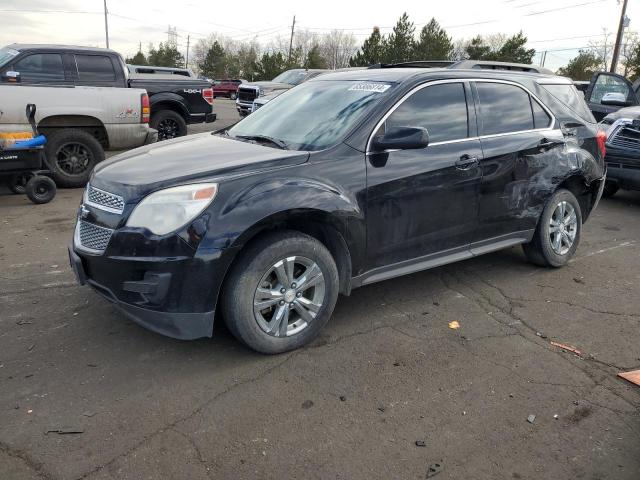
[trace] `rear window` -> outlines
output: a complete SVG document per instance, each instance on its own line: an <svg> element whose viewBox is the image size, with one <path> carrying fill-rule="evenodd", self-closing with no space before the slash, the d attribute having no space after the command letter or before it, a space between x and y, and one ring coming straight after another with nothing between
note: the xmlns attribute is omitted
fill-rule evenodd
<svg viewBox="0 0 640 480"><path fill-rule="evenodd" d="M550 94L582 119L590 123L596 123L596 122L584 99L584 95L577 91L574 85L564 84L546 84L541 86L550 93Z"/></svg>
<svg viewBox="0 0 640 480"><path fill-rule="evenodd" d="M482 135L492 135L530 130L534 129L534 119L529 94L521 88L514 85L495 83L488 83L478 82L477 87L481 107Z"/></svg>
<svg viewBox="0 0 640 480"><path fill-rule="evenodd" d="M115 81L116 77L114 68L110 58L103 55L75 55L75 58L78 71L78 77L80 81L97 82L110 82Z"/></svg>

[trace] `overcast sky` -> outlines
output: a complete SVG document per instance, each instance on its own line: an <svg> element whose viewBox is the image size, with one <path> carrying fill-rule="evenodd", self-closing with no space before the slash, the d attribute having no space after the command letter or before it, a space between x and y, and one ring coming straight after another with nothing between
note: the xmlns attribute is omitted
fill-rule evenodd
<svg viewBox="0 0 640 480"><path fill-rule="evenodd" d="M575 49L602 38L603 28L615 35L621 6L616 0L451 0L442 1L408 0L402 2L370 2L337 0L309 1L260 0L225 1L219 0L108 0L110 46L126 56L136 52L140 41L144 51L150 42L166 41L168 24L177 27L180 50L184 53L188 34L193 42L215 31L239 40L254 38L266 45L272 36L289 34L293 16L296 15L296 28L309 29L320 32L334 29L346 29L353 32L361 42L368 36L373 26L380 26L383 32L388 32L402 13L406 11L418 29L432 17L436 18L455 39L472 37L478 34L506 33L511 35L522 29L529 39L529 46L539 51L548 50L546 65L554 69L564 64L577 53ZM105 46L103 0L0 0L0 45L15 43L60 43L99 46ZM630 0L627 13L631 20L631 30L640 30L640 0Z"/></svg>

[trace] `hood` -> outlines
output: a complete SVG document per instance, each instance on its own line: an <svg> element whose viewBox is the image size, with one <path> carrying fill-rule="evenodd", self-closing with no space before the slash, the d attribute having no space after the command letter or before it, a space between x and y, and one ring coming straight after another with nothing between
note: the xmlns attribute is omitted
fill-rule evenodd
<svg viewBox="0 0 640 480"><path fill-rule="evenodd" d="M283 83L268 81L258 81L260 82L255 82L247 84L240 85L240 88L245 87L258 87L264 91L285 90L289 89L293 87L293 85L287 83Z"/></svg>
<svg viewBox="0 0 640 480"><path fill-rule="evenodd" d="M632 107L628 107L622 108L616 111L609 114L604 118L606 118L614 121L622 118L634 120L632 119L640 119L640 106L634 106Z"/></svg>
<svg viewBox="0 0 640 480"><path fill-rule="evenodd" d="M96 187L131 198L142 196L154 190L193 181L199 181L239 173L257 171L285 166L297 165L306 162L309 156L308 152L289 151L237 140L207 133L203 133L141 147L116 156L97 165L90 181Z"/></svg>

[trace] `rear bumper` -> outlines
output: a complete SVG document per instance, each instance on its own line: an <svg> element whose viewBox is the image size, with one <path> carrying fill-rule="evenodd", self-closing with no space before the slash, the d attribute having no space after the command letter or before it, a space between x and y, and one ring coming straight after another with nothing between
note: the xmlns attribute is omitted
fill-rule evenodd
<svg viewBox="0 0 640 480"><path fill-rule="evenodd" d="M210 113L206 115L205 119L205 123L210 123L215 122L217 118L217 114L215 113Z"/></svg>
<svg viewBox="0 0 640 480"><path fill-rule="evenodd" d="M157 139L157 131L151 128L145 123L132 123L128 124L109 124L105 125L108 138L108 150L120 150L136 148L149 143L154 143Z"/></svg>

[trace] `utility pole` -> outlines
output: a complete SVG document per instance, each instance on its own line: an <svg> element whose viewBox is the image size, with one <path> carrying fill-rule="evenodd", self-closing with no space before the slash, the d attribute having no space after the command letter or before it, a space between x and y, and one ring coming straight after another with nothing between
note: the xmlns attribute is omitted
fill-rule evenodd
<svg viewBox="0 0 640 480"><path fill-rule="evenodd" d="M188 35L187 40L186 53L185 68L189 69L188 68L189 56L190 36L190 35Z"/></svg>
<svg viewBox="0 0 640 480"><path fill-rule="evenodd" d="M543 51L541 55L540 66L543 67L544 67L546 59L547 51Z"/></svg>
<svg viewBox="0 0 640 480"><path fill-rule="evenodd" d="M627 4L628 0L623 0L623 3L616 40L613 55L610 72L615 73L616 68L618 63L619 56L622 40L623 35L626 12Z"/></svg>
<svg viewBox="0 0 640 480"><path fill-rule="evenodd" d="M288 58L288 62L292 61L291 60L292 52L292 47L294 32L296 18L294 14L291 32L290 43Z"/></svg>
<svg viewBox="0 0 640 480"><path fill-rule="evenodd" d="M106 44L106 48L109 48L109 43L108 22L108 13L107 4L106 0L104 0L104 12L105 32Z"/></svg>

